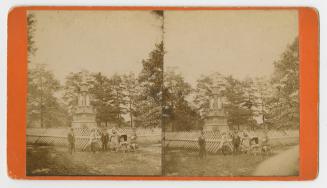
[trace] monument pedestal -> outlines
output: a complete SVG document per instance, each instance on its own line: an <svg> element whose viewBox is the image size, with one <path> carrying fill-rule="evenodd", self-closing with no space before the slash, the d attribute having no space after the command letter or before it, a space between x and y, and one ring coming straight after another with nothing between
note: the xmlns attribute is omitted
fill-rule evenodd
<svg viewBox="0 0 327 188"><path fill-rule="evenodd" d="M96 116L96 115L94 112L92 107L90 106L80 106L79 108L78 106L74 114L72 123L72 127L75 128L85 128L83 127L93 128L97 127L97 124L95 120Z"/></svg>
<svg viewBox="0 0 327 188"><path fill-rule="evenodd" d="M211 110L206 117L205 122L205 124L203 130L206 131L214 131L227 132L229 129L229 127L227 123L227 119L223 110L215 110L217 111Z"/></svg>

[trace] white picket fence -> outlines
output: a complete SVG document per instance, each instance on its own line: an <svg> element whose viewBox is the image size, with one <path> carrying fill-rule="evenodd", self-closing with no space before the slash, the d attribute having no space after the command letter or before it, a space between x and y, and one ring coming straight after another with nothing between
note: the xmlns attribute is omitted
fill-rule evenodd
<svg viewBox="0 0 327 188"><path fill-rule="evenodd" d="M141 128L136 128L137 139L138 143L160 143L163 135L165 138L164 143L165 147L174 148L183 148L189 150L198 150L198 138L200 134L200 131L178 132L164 132L163 134L160 128L149 129ZM63 146L67 146L68 143L67 138L68 128L50 128L46 129L40 128L27 128L26 134L26 138L27 144L37 144ZM288 130L286 131L268 131L269 142L272 146L298 144L299 142L299 130ZM219 151L221 140L221 133L212 131L208 131L204 133L206 141L206 148L208 152L215 153ZM88 146L89 142L89 137L91 133L91 130L86 128L74 128L75 138L75 144L77 149L84 150ZM130 128L122 128L116 130L121 134L127 134L128 138L134 131ZM253 135L259 137L259 141L266 136L263 131L257 131L255 132L249 132L250 136ZM100 130L97 130L97 134L98 144L100 145L101 141Z"/></svg>
<svg viewBox="0 0 327 188"><path fill-rule="evenodd" d="M192 131L188 132L164 132L165 142L164 141L165 147L172 148L182 148L188 150L198 150L198 138L200 135L200 131ZM286 131L268 131L269 144L272 146L283 145L291 145L299 143L299 130L288 130ZM203 133L206 140L206 151L213 153L217 153L221 146L221 139L222 135L218 132L208 131ZM249 136L251 137L255 136L259 138L259 142L265 137L265 133L262 131L257 131L253 132L249 132Z"/></svg>
<svg viewBox="0 0 327 188"><path fill-rule="evenodd" d="M50 128L46 129L42 128L27 128L26 133L26 140L27 144L51 145L60 146L67 146L68 142L67 140L68 128ZM152 129L138 128L136 130L137 139L138 143L159 143L161 140L161 129L157 128ZM89 144L91 129L85 128L74 128L75 140L75 147L78 149L85 150ZM128 138L134 131L130 128L122 128L117 130L119 134L127 134ZM101 130L97 129L96 135L98 145L102 144L101 143Z"/></svg>

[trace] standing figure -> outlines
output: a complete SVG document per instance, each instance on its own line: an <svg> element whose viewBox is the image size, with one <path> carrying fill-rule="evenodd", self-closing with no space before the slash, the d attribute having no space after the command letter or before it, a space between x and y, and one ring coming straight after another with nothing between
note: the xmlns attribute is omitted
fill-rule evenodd
<svg viewBox="0 0 327 188"><path fill-rule="evenodd" d="M269 143L269 139L268 134L269 133L265 132L265 135L262 142L262 147L261 151L265 154L271 154L272 151L270 146Z"/></svg>
<svg viewBox="0 0 327 188"><path fill-rule="evenodd" d="M248 153L250 149L250 138L247 132L244 131L242 136L241 143L241 151L245 153Z"/></svg>
<svg viewBox="0 0 327 188"><path fill-rule="evenodd" d="M201 131L201 134L198 139L199 151L199 155L200 159L202 159L206 157L206 143L204 135L204 133L205 132Z"/></svg>
<svg viewBox="0 0 327 188"><path fill-rule="evenodd" d="M112 133L110 139L110 144L112 149L117 152L119 147L119 135L116 130L115 127L113 130L112 128Z"/></svg>
<svg viewBox="0 0 327 188"><path fill-rule="evenodd" d="M96 137L96 133L95 129L92 129L91 131L90 138L90 142L89 140L90 144L91 152L95 153L96 151L96 144L97 138Z"/></svg>
<svg viewBox="0 0 327 188"><path fill-rule="evenodd" d="M136 132L134 132L130 139L130 143L131 151L136 151L137 143L136 139L137 141L137 137Z"/></svg>
<svg viewBox="0 0 327 188"><path fill-rule="evenodd" d="M71 155L74 151L75 153L75 136L73 131L73 127L72 129L71 127L67 135L68 143L68 149Z"/></svg>
<svg viewBox="0 0 327 188"><path fill-rule="evenodd" d="M230 141L229 143L230 137L231 135L227 132L222 132L221 141L219 147L220 149L221 147L221 152L225 155L230 153L232 152L232 148L233 146L232 147Z"/></svg>
<svg viewBox="0 0 327 188"><path fill-rule="evenodd" d="M107 151L107 148L109 139L109 135L107 131L108 130L104 130L101 134L101 139L102 147L102 151Z"/></svg>
<svg viewBox="0 0 327 188"><path fill-rule="evenodd" d="M240 148L241 140L240 136L239 136L238 132L234 132L234 134L232 136L233 147L234 149L233 148L234 153L238 153Z"/></svg>

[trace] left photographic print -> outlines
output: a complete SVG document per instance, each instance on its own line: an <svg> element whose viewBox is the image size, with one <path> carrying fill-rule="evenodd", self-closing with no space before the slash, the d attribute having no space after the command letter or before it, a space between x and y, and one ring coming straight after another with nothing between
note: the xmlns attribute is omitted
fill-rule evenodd
<svg viewBox="0 0 327 188"><path fill-rule="evenodd" d="M161 164L162 160L161 133L161 112L163 73L163 11L140 10L124 11L36 11L27 12L28 50L28 83L26 141L26 176L105 176L159 176L162 172Z"/></svg>

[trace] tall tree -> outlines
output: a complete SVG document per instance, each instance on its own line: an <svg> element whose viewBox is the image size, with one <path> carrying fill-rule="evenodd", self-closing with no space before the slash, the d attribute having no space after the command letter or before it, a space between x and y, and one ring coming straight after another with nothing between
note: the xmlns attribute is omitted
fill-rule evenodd
<svg viewBox="0 0 327 188"><path fill-rule="evenodd" d="M189 83L185 82L183 77L172 70L167 70L164 74L164 92L163 98L164 114L163 118L165 124L165 128L170 125L173 131L186 130L196 129L200 120L200 116L197 112L196 109L190 106L189 99L192 89Z"/></svg>
<svg viewBox="0 0 327 188"><path fill-rule="evenodd" d="M148 128L159 127L161 126L161 119L162 111L161 106L155 104L155 103L152 98L144 98L144 96L140 95L137 101L136 106L135 116L137 117L137 127L144 127Z"/></svg>
<svg viewBox="0 0 327 188"><path fill-rule="evenodd" d="M28 39L27 43L28 57L28 62L30 63L31 56L34 55L37 50L36 46L35 45L35 36L34 38L35 30L37 29L35 29L37 21L36 22L35 14L31 13L28 13L27 16L27 31Z"/></svg>
<svg viewBox="0 0 327 188"><path fill-rule="evenodd" d="M162 39L160 40L164 41L165 31L165 27L164 29L165 24L165 20L164 11L162 10L154 10L150 12L155 15L160 21L160 27L162 35Z"/></svg>
<svg viewBox="0 0 327 188"><path fill-rule="evenodd" d="M135 74L131 73L129 74L123 75L123 84L125 100L125 109L128 114L129 114L130 124L131 127L134 127L133 122L134 121L133 117L135 117L137 108L136 105L138 98L138 97L140 90Z"/></svg>
<svg viewBox="0 0 327 188"><path fill-rule="evenodd" d="M41 128L56 126L59 126L65 124L67 119L65 119L66 112L64 106L57 101L59 100L55 97L55 93L60 89L59 81L55 79L53 73L46 69L45 65L41 64L35 64L30 67L28 74L28 96L27 101L28 125L30 126L38 122Z"/></svg>
<svg viewBox="0 0 327 188"><path fill-rule="evenodd" d="M117 123L119 127L120 126L121 126L124 120L123 118L123 114L125 114L125 108L124 108L126 104L125 97L123 81L122 76L115 74L110 79L110 83L112 92L113 106L114 117L113 121Z"/></svg>
<svg viewBox="0 0 327 188"><path fill-rule="evenodd" d="M143 104L141 110L143 115L139 119L144 126L161 126L162 97L163 79L163 62L164 50L163 41L159 44L155 45L155 49L150 53L148 58L142 61L143 67L141 72L138 77L138 81L140 86L141 92L140 91L139 101Z"/></svg>
<svg viewBox="0 0 327 188"><path fill-rule="evenodd" d="M256 99L256 103L257 105L255 111L255 115L260 118L261 118L261 121L262 125L267 126L265 127L269 126L266 121L269 117L270 107L270 103L272 95L272 89L271 85L269 81L266 77L257 77L256 79L255 77L254 83Z"/></svg>
<svg viewBox="0 0 327 188"><path fill-rule="evenodd" d="M114 102L113 91L112 91L109 78L105 76L100 73L95 73L97 74L92 74L92 78L90 81L90 87L89 91L91 96L92 94L92 99L91 103L94 107L96 110L96 119L98 123L99 124L103 122L107 127L109 122L112 122L114 118L115 120L114 106Z"/></svg>
<svg viewBox="0 0 327 188"><path fill-rule="evenodd" d="M154 100L157 105L161 105L162 99L163 76L163 65L164 49L163 42L160 42L162 43L156 45L154 50L149 54L149 58L146 59L142 61L143 67L143 68L139 76L139 81L141 85L141 86L144 90L144 95L146 95L150 97Z"/></svg>
<svg viewBox="0 0 327 188"><path fill-rule="evenodd" d="M253 79L248 77L242 81L241 82L243 88L245 100L243 105L249 109L252 110L252 109L257 107L258 106L257 101L258 96L256 94L257 87L256 89L255 84L253 80Z"/></svg>
<svg viewBox="0 0 327 188"><path fill-rule="evenodd" d="M299 127L299 60L298 43L298 39L296 38L291 45L288 46L281 56L280 59L274 62L274 72L272 78L272 83L275 90L275 100L274 98L276 108L272 111L272 115L276 125L278 128L285 127Z"/></svg>
<svg viewBox="0 0 327 188"><path fill-rule="evenodd" d="M224 96L226 97L227 101L226 107L227 115L227 120L229 125L235 126L239 129L241 125L249 125L253 124L253 120L252 103L253 101L249 100L249 96L246 95L245 91L245 87L247 87L247 85L242 84L242 82L236 79L231 76L227 76L229 77L226 77L226 89L224 92Z"/></svg>

